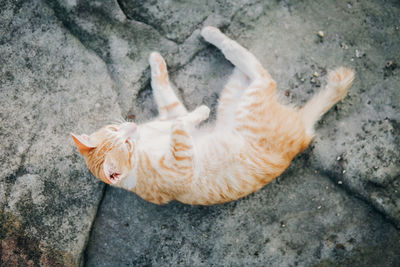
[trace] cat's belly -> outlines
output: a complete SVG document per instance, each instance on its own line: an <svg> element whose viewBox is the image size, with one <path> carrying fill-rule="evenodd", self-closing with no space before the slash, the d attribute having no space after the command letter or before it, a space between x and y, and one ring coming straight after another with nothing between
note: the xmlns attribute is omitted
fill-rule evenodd
<svg viewBox="0 0 400 267"><path fill-rule="evenodd" d="M188 189L188 191L177 197L177 200L189 204L194 204L207 205L226 202L240 198L258 190L278 176L287 168L289 162L285 160L281 162L282 157L278 154L272 156L272 152L262 151L253 152L248 142L239 136L233 134L229 135L224 134L220 136L216 135L200 140L197 144L195 171L193 182ZM278 160L281 164L275 164Z"/></svg>

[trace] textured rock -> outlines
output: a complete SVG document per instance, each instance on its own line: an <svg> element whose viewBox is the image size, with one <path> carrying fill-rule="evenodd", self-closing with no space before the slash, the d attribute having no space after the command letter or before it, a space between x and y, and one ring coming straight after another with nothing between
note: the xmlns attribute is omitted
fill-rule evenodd
<svg viewBox="0 0 400 267"><path fill-rule="evenodd" d="M314 266L348 266L352 264L356 266L393 266L400 261L399 248L400 250L399 234L397 230L366 204L348 195L326 177L305 168L307 162L305 154L302 159L297 159L289 170L278 180L255 194L238 201L227 204L208 207L198 207L174 203L164 206L157 206L146 202L135 195L115 188L108 188L96 221L87 253L87 266Z"/></svg>
<svg viewBox="0 0 400 267"><path fill-rule="evenodd" d="M400 245L398 231L394 226L399 226L398 163L398 140L399 100L397 67L386 67L387 61L397 62L400 49L397 43L385 37L396 33L396 17L399 12L398 3L337 3L326 1L316 3L309 1L299 3L290 1L267 2L248 2L246 8L238 9L234 16L227 16L219 21L230 20L224 28L226 33L250 49L270 71L278 83L282 101L287 103L302 104L323 86L328 69L343 65L353 67L357 73L357 78L347 98L328 113L317 127L317 135L313 144L284 176L283 183L273 183L258 193L231 204L213 207L189 207L174 203L164 207L155 207L124 191L108 188L96 222L87 253L87 264L91 266L119 264L124 265L240 265L303 266L315 265L324 266L363 265L394 266L400 261L397 254ZM186 105L191 109L203 102L215 108L217 96L232 69L230 65L215 48L208 46L170 76ZM125 13L133 19L141 9L141 20L150 24L152 18L160 18L176 10L165 5L145 9L140 3L138 9L122 5ZM148 118L155 113L150 87L145 85L137 101L138 118ZM165 36L176 38L169 25L177 16L165 16L165 23L153 27ZM190 24L182 23L176 31L189 31ZM378 161L379 167L371 174L368 170ZM317 35L322 30L325 36ZM399 40L397 34L392 40ZM96 251L102 251L101 258Z"/></svg>
<svg viewBox="0 0 400 267"><path fill-rule="evenodd" d="M121 9L126 15L128 19L139 21L151 26L167 38L181 44L190 36L192 32L199 28L203 23L210 24L221 27L229 25L231 19L239 9L243 8L255 1L209 1L205 0L195 1L178 1L174 2L170 1L149 1L119 0Z"/></svg>
<svg viewBox="0 0 400 267"><path fill-rule="evenodd" d="M204 42L199 36L199 30L205 25L217 26L251 50L267 68L278 83L281 100L286 103L302 104L323 86L328 69L342 65L353 67L357 73L356 80L346 99L329 112L317 126L317 135L311 147L300 156L283 176L259 192L236 202L212 207L194 207L173 203L160 207L145 202L129 192L107 187L85 255L87 266L189 265L194 266L224 265L285 266L397 266L399 262L400 191L399 176L400 97L399 84L400 45L399 3L395 1L252 1L184 1L75 0L5 1L0 3L0 158L3 167L0 171L0 256L2 265L78 265L83 263L82 255L104 186L92 178L69 138L69 131L90 132L109 121L124 117L144 121L155 115L156 111L149 83L148 54L155 49L165 56L171 75L171 80L184 103L191 109L202 103L211 106L214 116L219 93L232 68L218 50Z"/></svg>
<svg viewBox="0 0 400 267"><path fill-rule="evenodd" d="M400 189L398 181L400 174L400 141L399 137L400 103L398 68L392 62L400 62L400 31L397 20L400 9L398 3L384 5L378 2L359 2L337 3L326 1L315 3L283 2L274 7L261 4L251 6L236 17L228 31L257 55L277 81L283 99L291 103L298 104L304 102L320 89L318 85L323 84L328 69L343 65L353 67L357 72L354 86L350 89L349 96L326 115L317 127L317 135L313 144L311 165L337 182L341 181L344 188L367 201L391 219L399 228L400 224ZM324 30L323 40L317 35L319 30ZM249 15L257 12L261 15L256 18ZM243 33L244 25L248 25L249 30ZM289 97L283 96L287 90ZM391 60L392 65L386 66ZM358 30L354 31L355 24Z"/></svg>
<svg viewBox="0 0 400 267"><path fill-rule="evenodd" d="M2 164L0 179L0 261L2 266L54 266L58 265L75 266L82 262L82 255L104 186L91 177L75 148L69 135L70 131L91 131L109 119L120 116L119 109L115 104L116 97L104 63L63 28L53 15L51 10L37 0L1 4L0 77L0 119L1 153L0 157Z"/></svg>

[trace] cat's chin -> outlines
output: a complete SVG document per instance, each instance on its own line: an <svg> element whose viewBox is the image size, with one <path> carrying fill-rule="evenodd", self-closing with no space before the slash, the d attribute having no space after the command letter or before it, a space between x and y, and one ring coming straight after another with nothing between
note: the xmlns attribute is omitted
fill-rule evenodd
<svg viewBox="0 0 400 267"><path fill-rule="evenodd" d="M118 178L113 178L115 179L108 179L109 184L115 185L116 184L120 182L122 180Z"/></svg>

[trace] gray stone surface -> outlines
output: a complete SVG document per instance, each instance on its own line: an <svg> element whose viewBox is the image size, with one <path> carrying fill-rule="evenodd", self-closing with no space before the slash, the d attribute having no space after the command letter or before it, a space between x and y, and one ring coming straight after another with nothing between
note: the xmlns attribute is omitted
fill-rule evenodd
<svg viewBox="0 0 400 267"><path fill-rule="evenodd" d="M400 180L400 87L399 75L400 53L400 6L398 1L228 1L43 0L39 1L4 1L0 3L0 156L3 167L0 171L0 260L5 265L36 265L141 266L146 265L225 266L398 266L400 262ZM343 65L355 68L357 75L348 97L329 112L317 126L317 135L310 148L300 156L283 176L260 191L241 200L224 205L208 207L195 207L174 203L160 207L145 202L129 192L107 187L83 258L83 253L104 187L89 174L68 135L70 131L90 132L109 121L125 117L143 121L157 114L150 87L147 58L151 50L158 50L164 55L171 73L171 80L184 103L191 109L202 103L211 106L214 115L219 93L232 68L218 50L202 41L198 31L205 25L217 26L251 50L269 70L277 82L282 102L301 105L323 86L328 69ZM316 34L323 30L323 38Z"/></svg>
<svg viewBox="0 0 400 267"><path fill-rule="evenodd" d="M0 9L0 133L1 139L0 148L1 172L0 179L0 266L76 266L82 263L82 252L86 245L91 225L96 213L104 186L90 176L69 135L70 131L91 131L120 114L112 82L107 73L105 64L93 53L89 51L74 37L66 31L54 16L52 10L38 1L2 2Z"/></svg>
<svg viewBox="0 0 400 267"><path fill-rule="evenodd" d="M241 200L223 205L204 207L189 206L178 203L172 203L165 206L158 206L144 201L135 195L116 188L108 188L97 217L87 252L87 266L314 266L350 266L396 266L400 261L400 236L398 231L365 203L352 197L325 176L317 174L305 167L308 162L305 154L301 158L296 160L287 172L275 182L256 193Z"/></svg>

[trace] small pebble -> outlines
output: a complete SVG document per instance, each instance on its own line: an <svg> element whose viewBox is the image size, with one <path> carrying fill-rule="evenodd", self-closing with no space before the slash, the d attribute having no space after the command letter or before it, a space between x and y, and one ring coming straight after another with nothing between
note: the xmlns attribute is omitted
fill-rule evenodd
<svg viewBox="0 0 400 267"><path fill-rule="evenodd" d="M329 188L330 187L326 186L325 189L328 190Z"/></svg>
<svg viewBox="0 0 400 267"><path fill-rule="evenodd" d="M346 170L343 170L342 173L345 174L346 172Z"/></svg>
<svg viewBox="0 0 400 267"><path fill-rule="evenodd" d="M338 156L336 160L339 161L341 160L341 156Z"/></svg>
<svg viewBox="0 0 400 267"><path fill-rule="evenodd" d="M342 183L341 179L340 181L339 179L338 184L341 185Z"/></svg>
<svg viewBox="0 0 400 267"><path fill-rule="evenodd" d="M322 207L323 206L318 206L317 208L319 211Z"/></svg>
<svg viewBox="0 0 400 267"><path fill-rule="evenodd" d="M310 82L313 84L315 84L316 83L316 79L315 78L311 78Z"/></svg>
<svg viewBox="0 0 400 267"><path fill-rule="evenodd" d="M355 50L355 54L357 58L362 58L360 57L364 56L365 53L362 52L357 49Z"/></svg>
<svg viewBox="0 0 400 267"><path fill-rule="evenodd" d="M314 72L313 75L315 77L319 77L319 76L318 72Z"/></svg>
<svg viewBox="0 0 400 267"><path fill-rule="evenodd" d="M286 222L282 221L281 223L281 227L284 228L286 227Z"/></svg>
<svg viewBox="0 0 400 267"><path fill-rule="evenodd" d="M385 66L387 68L385 69L393 70L397 68L396 64L394 63L392 62L394 61L388 61Z"/></svg>
<svg viewBox="0 0 400 267"><path fill-rule="evenodd" d="M349 60L353 62L354 60L354 58L352 58Z"/></svg>
<svg viewBox="0 0 400 267"><path fill-rule="evenodd" d="M314 170L314 173L317 174L319 172L316 170Z"/></svg>
<svg viewBox="0 0 400 267"><path fill-rule="evenodd" d="M345 43L342 43L340 44L341 48L342 48L346 50L349 48Z"/></svg>
<svg viewBox="0 0 400 267"><path fill-rule="evenodd" d="M322 31L318 31L317 35L321 38L325 37L324 36L324 32Z"/></svg>

